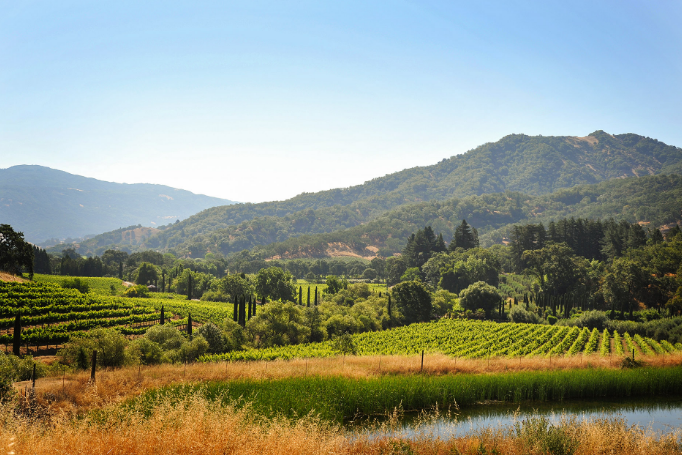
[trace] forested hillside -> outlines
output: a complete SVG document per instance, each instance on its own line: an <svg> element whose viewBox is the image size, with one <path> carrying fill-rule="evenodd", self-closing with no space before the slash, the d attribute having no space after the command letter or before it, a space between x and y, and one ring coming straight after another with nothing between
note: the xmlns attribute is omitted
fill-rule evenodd
<svg viewBox="0 0 682 455"><path fill-rule="evenodd" d="M39 243L51 239L76 238L108 231L126 226L139 224L149 227L165 225L187 217L207 208L233 203L232 201L201 195L161 185L112 183L70 174L65 172L40 166L16 166L6 169L0 169L0 221L11 225L23 233L30 242Z"/></svg>
<svg viewBox="0 0 682 455"><path fill-rule="evenodd" d="M346 207L304 211L283 217L263 217L196 237L170 250L181 256L202 257L208 252L226 254L249 249L265 258L321 257L344 255L374 256L378 253L385 257L402 250L408 235L421 227L431 225L436 232L442 232L448 243L461 219L466 219L478 229L483 247L499 242L509 236L509 227L515 223L544 223L566 217L597 218L647 222L656 227L682 219L682 177L675 174L637 178L616 179L593 185L582 185L541 196L530 196L515 192L509 192L408 204L387 212L366 223L332 232L313 234L315 227L323 226L332 227L337 222L339 213L348 214L348 219L353 219L353 215ZM80 253L100 253L102 248L86 249L90 244L102 236L81 244ZM308 219L311 223L303 225L300 219Z"/></svg>
<svg viewBox="0 0 682 455"><path fill-rule="evenodd" d="M113 246L129 249L147 248L201 257L208 251L225 254L279 242L303 235L328 234L364 225L376 219L378 224L385 222L377 219L385 214L394 227L386 241L378 242L381 246L395 250L405 237L395 238L415 229L411 222L402 218L419 209L414 207L433 207L423 202L447 201L446 207L465 205L460 209L453 209L451 216L472 218L474 224L485 228L485 232L525 219L528 215L539 216L554 209L553 201L533 203L524 209L525 200L561 189L618 178L682 172L682 149L664 144L655 140L632 134L614 136L599 131L583 138L510 135L497 142L483 145L462 155L452 157L432 166L409 169L370 181L358 186L315 193L306 193L286 201L216 207L206 210L146 239L139 245L132 245L128 242L114 243L102 237L92 239L80 246L80 253L100 253ZM290 245L313 240L318 255L321 242L336 241L349 235L340 233L307 240L291 240ZM531 196L518 195L512 207L498 193L520 192ZM443 221L441 230L445 233L452 231L451 222ZM575 199L576 193L558 193L558 198ZM622 212L622 207L618 211L610 206L604 213L610 216ZM365 244L364 227L349 231L359 233ZM390 214L386 213L403 205L410 208ZM589 194L589 201L596 202L600 194ZM489 202L482 194L498 194ZM600 210L597 203L592 210L596 215ZM285 253L280 246L274 246L280 253Z"/></svg>

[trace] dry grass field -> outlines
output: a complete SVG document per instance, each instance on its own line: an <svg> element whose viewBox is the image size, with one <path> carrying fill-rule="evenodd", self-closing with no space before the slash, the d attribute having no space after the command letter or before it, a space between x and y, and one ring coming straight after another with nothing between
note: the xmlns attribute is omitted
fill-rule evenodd
<svg viewBox="0 0 682 455"><path fill-rule="evenodd" d="M562 370L594 368L617 369L621 367L622 357L606 357L598 355L548 358L533 358L509 359L505 358L481 359L457 359L437 354L425 355L423 371L420 356L350 356L342 357L267 361L199 363L184 365L165 364L154 366L139 366L97 371L95 384L90 383L90 372L82 372L56 377L41 378L36 381L36 392L38 401L54 409L71 414L121 402L139 395L144 391L174 384L241 379L278 379L309 376L330 377L366 378L384 375L415 375L484 374L527 371ZM682 352L663 356L654 356L637 358L647 365L655 367L664 367L682 365ZM22 392L32 386L28 380L14 385Z"/></svg>

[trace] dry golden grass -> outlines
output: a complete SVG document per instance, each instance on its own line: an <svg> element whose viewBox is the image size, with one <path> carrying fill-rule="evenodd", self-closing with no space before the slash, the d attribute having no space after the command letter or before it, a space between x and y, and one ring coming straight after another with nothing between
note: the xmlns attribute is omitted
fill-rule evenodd
<svg viewBox="0 0 682 455"><path fill-rule="evenodd" d="M380 375L411 375L421 373L421 356L348 356L344 357L246 362L199 363L187 365L167 365L132 367L98 371L95 385L89 383L89 372L68 374L64 377L41 378L36 381L36 391L39 400L44 403L49 402L52 409L68 412L79 412L119 402L136 396L147 390L173 384L218 380L251 379L259 380L309 376L338 376L354 378L376 377ZM459 374L480 374L545 370L563 370L583 368L620 368L621 357L602 357L598 355L560 357L551 359L545 358L517 359L497 358L488 360L476 359L456 359L438 354L425 355L423 374L432 375ZM673 354L638 358L648 365L659 367L682 365L682 352ZM23 390L31 384L27 381L15 384L18 390Z"/></svg>
<svg viewBox="0 0 682 455"><path fill-rule="evenodd" d="M198 453L203 455L222 454L330 454L347 455L406 453L426 454L481 453L522 454L546 453L541 444L528 438L520 437L508 429L489 430L468 437L432 439L428 434L413 442L388 436L375 438L358 437L338 426L330 425L310 417L293 422L282 419L269 421L257 418L248 408L239 409L210 402L196 396L190 396L183 402L172 405L167 402L158 402L149 417L136 410L108 407L98 414L74 420L62 415L47 421L36 421L14 416L5 409L0 409L0 453L33 454L91 454L98 455L177 454ZM599 454L619 454L638 455L679 454L678 434L662 436L635 428L628 428L621 420L598 420L585 422L567 421L560 426L573 441L576 455Z"/></svg>
<svg viewBox="0 0 682 455"><path fill-rule="evenodd" d="M0 272L0 281L13 282L24 282L28 281L27 279L14 275L4 272Z"/></svg>

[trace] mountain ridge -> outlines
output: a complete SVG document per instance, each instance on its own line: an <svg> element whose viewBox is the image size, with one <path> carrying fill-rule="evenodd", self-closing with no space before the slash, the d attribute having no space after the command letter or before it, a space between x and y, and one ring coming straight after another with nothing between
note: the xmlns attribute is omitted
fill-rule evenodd
<svg viewBox="0 0 682 455"><path fill-rule="evenodd" d="M160 226L191 215L209 207L234 203L234 201L195 194L188 191L162 185L142 183L129 184L104 181L38 165L20 165L0 170L0 222L12 225L15 229L23 232L27 240L36 243L52 238L82 237L112 230L122 226L140 224Z"/></svg>
<svg viewBox="0 0 682 455"><path fill-rule="evenodd" d="M584 137L508 135L496 142L484 144L461 155L456 155L429 166L411 168L371 180L353 187L302 194L285 201L217 207L205 210L144 240L135 248L174 252L200 258L207 252L228 254L264 244L282 242L297 236L329 233L362 225L398 207L411 204L510 191L532 196L546 194L562 189L619 178L682 172L682 149L636 134L611 135L601 130ZM84 245L88 251L107 248L106 244L92 240L92 246Z"/></svg>

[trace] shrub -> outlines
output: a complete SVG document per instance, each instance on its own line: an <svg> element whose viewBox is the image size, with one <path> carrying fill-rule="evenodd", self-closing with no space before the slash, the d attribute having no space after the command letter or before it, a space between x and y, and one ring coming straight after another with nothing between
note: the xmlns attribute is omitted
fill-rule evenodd
<svg viewBox="0 0 682 455"><path fill-rule="evenodd" d="M228 296L219 291L207 291L202 294L200 301L220 302L229 302L230 300Z"/></svg>
<svg viewBox="0 0 682 455"><path fill-rule="evenodd" d="M558 319L557 317L552 315L548 315L547 318L547 320L550 325L554 325L557 321Z"/></svg>
<svg viewBox="0 0 682 455"><path fill-rule="evenodd" d="M177 352L179 360L183 362L192 362L207 352L209 348L208 342L201 336L197 336L190 342L185 342Z"/></svg>
<svg viewBox="0 0 682 455"><path fill-rule="evenodd" d="M197 330L197 334L202 337L207 341L208 345L208 352L214 354L223 352L224 348L223 335L221 331L216 325L211 322L203 325Z"/></svg>
<svg viewBox="0 0 682 455"><path fill-rule="evenodd" d="M158 344L164 351L179 349L186 340L182 333L170 325L165 324L163 325L156 325L149 328L145 333L145 337L151 341Z"/></svg>
<svg viewBox="0 0 682 455"><path fill-rule="evenodd" d="M61 282L61 287L69 289L77 289L80 293L85 294L89 292L89 287L88 283L80 278L74 278L72 279L67 279Z"/></svg>
<svg viewBox="0 0 682 455"><path fill-rule="evenodd" d="M145 298L149 297L149 292L148 288L144 285L138 285L130 287L124 291L123 296L127 297L140 298Z"/></svg>
<svg viewBox="0 0 682 455"><path fill-rule="evenodd" d="M162 363L164 356L163 351L158 343L156 343L145 337L141 337L132 342L130 348L131 355L139 359L140 363L144 365L149 365Z"/></svg>
<svg viewBox="0 0 682 455"><path fill-rule="evenodd" d="M532 312L528 311L524 309L520 306L514 306L511 310L508 317L512 322L517 323L531 323L536 324L541 322L540 317L536 314Z"/></svg>
<svg viewBox="0 0 682 455"><path fill-rule="evenodd" d="M69 365L73 365L79 368L89 368L93 350L98 350L97 360L99 365L104 366L121 366L131 361L130 353L126 351L128 340L119 332L113 329L97 328L81 335L75 336L60 350L58 354L61 358L62 363Z"/></svg>

